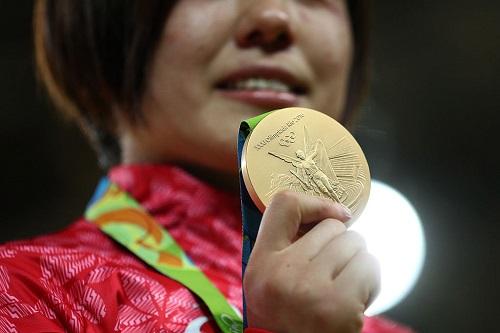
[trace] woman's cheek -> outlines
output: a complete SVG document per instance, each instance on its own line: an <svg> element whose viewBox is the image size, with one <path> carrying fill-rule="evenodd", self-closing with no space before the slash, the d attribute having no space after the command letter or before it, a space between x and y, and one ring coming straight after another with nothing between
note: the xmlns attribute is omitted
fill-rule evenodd
<svg viewBox="0 0 500 333"><path fill-rule="evenodd" d="M211 59L224 42L230 29L230 23L228 19L228 9L222 6L222 1L179 1L175 11L170 16L164 31L164 42L179 55L186 57L195 58Z"/></svg>
<svg viewBox="0 0 500 333"><path fill-rule="evenodd" d="M314 67L322 73L329 73L325 70L325 66L332 67L345 66L351 55L352 42L351 37L350 22L348 18L344 17L343 10L337 8L339 4L333 5L332 10L326 9L324 5L311 7L302 6L297 9L296 33L298 38L297 42L301 44L301 49Z"/></svg>

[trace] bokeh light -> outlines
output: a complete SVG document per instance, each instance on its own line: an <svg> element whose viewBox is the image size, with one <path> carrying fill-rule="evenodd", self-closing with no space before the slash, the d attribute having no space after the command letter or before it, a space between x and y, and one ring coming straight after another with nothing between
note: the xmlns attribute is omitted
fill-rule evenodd
<svg viewBox="0 0 500 333"><path fill-rule="evenodd" d="M396 305L408 294L415 284L421 272L425 255L425 239L423 229L418 215L411 203L400 193L391 187L379 181L373 180L370 197L364 212L351 229L357 231L365 237L368 250L379 260L381 268L381 289L379 295L365 313L370 316L382 313Z"/></svg>

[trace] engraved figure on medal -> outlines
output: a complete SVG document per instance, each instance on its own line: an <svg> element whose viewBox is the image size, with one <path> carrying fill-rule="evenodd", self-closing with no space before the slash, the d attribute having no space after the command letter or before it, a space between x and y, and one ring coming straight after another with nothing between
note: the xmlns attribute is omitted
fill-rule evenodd
<svg viewBox="0 0 500 333"><path fill-rule="evenodd" d="M363 183L366 178L357 154L353 153L352 147L342 138L328 149L319 137L313 144L309 139L309 135L306 126L304 126L304 149L295 149L294 156L270 151L267 153L293 166L287 174L273 174L271 178L271 190L265 195L269 197L282 190L290 190L327 198L347 206L354 212L357 208L357 200L364 188Z"/></svg>

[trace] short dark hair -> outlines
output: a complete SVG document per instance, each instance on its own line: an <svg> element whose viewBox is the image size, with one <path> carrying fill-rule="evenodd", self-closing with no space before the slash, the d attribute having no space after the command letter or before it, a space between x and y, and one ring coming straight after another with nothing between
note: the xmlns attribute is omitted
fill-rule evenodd
<svg viewBox="0 0 500 333"><path fill-rule="evenodd" d="M165 21L177 1L161 0L97 0L77 1L37 0L34 10L34 35L37 69L40 78L58 108L75 119L87 135L98 154L100 165L105 168L120 162L120 149L116 133L114 113L118 111L133 121L143 120L139 108L145 87L145 81L149 63L156 49ZM367 80L368 0L354 0L348 2L354 38L354 57L349 90L343 122L347 124L359 105L365 90Z"/></svg>
<svg viewBox="0 0 500 333"><path fill-rule="evenodd" d="M348 5L351 21L354 43L354 53L352 66L350 75L348 93L345 108L341 122L349 127L354 120L356 112L358 111L367 94L369 82L370 54L370 43L371 9L371 0L349 0Z"/></svg>

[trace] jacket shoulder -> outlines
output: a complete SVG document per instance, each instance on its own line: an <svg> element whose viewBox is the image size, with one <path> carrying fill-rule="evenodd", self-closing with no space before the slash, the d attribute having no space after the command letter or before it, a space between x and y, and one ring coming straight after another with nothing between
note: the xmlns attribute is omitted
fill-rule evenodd
<svg viewBox="0 0 500 333"><path fill-rule="evenodd" d="M34 238L30 240L10 242L0 246L0 331L25 332L51 331L56 332L110 331L131 329L135 327L146 332L151 325L161 329L165 324L176 332L204 314L193 295L180 284L150 269L134 256L111 240L92 224L81 220L59 233Z"/></svg>

